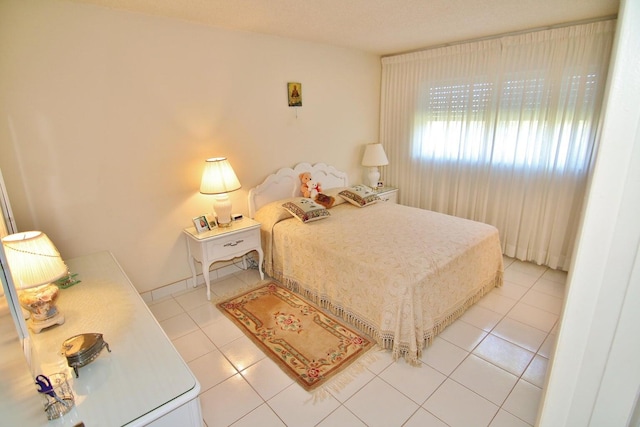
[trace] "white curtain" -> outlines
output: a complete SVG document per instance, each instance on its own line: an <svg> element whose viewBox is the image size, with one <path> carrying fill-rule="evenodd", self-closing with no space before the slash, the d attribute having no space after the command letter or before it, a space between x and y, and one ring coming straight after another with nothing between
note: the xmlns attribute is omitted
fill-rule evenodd
<svg viewBox="0 0 640 427"><path fill-rule="evenodd" d="M381 128L380 137L391 164L383 169L383 179L400 188L400 201L405 204L492 224L499 229L503 251L506 255L560 269L568 269L595 147L601 105L616 21L605 21L463 44L382 58Z"/></svg>

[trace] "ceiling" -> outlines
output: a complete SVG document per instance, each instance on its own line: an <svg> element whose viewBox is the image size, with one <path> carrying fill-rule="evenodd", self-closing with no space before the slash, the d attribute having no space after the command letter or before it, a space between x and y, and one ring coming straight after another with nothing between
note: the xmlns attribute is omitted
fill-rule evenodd
<svg viewBox="0 0 640 427"><path fill-rule="evenodd" d="M380 55L387 55L455 42L597 18L616 15L619 7L619 0L72 0L74 1L145 14L179 19L222 28L267 34L357 49Z"/></svg>

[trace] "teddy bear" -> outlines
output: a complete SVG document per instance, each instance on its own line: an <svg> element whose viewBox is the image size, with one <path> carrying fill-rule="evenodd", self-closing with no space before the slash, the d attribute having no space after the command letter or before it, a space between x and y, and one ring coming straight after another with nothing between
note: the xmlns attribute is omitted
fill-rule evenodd
<svg viewBox="0 0 640 427"><path fill-rule="evenodd" d="M304 197L308 198L310 197L310 193L308 185L308 182L311 181L311 173L309 172L304 172L299 174L299 176L301 183L301 192L303 196Z"/></svg>
<svg viewBox="0 0 640 427"><path fill-rule="evenodd" d="M312 199L315 199L320 192L321 190L320 183L317 182L313 180L311 180L307 182L307 186L309 194L309 196L306 196Z"/></svg>

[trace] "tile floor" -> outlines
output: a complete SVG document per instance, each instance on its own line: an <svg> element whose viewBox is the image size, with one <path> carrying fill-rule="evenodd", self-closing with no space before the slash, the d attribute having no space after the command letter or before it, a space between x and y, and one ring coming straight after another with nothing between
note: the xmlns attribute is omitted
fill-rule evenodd
<svg viewBox="0 0 640 427"><path fill-rule="evenodd" d="M340 392L332 392L327 398L314 403L310 395L290 379L206 299L204 286L150 303L150 308L201 384L201 402L204 421L207 427L228 426L385 426L518 427L534 425L548 362L564 297L565 273L505 257L505 284L487 295L438 336L422 357L422 366L417 368L400 361L394 363L387 352L377 352L377 360L373 362ZM237 289L259 282L257 270L239 272L218 280L212 286L212 293L229 296Z"/></svg>

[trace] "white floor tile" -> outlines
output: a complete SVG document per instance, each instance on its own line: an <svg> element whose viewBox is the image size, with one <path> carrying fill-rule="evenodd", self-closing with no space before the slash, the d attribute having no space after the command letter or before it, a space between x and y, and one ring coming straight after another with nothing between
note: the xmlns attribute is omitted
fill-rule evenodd
<svg viewBox="0 0 640 427"><path fill-rule="evenodd" d="M320 422L341 405L333 396L328 396L321 400L314 401L312 394L306 391L296 383L294 383L276 395L267 402L272 409L283 421L288 426L298 426L303 427L310 426L314 426Z"/></svg>
<svg viewBox="0 0 640 427"><path fill-rule="evenodd" d="M248 289L250 285L234 275L226 276L211 283L212 300L220 300L231 297L239 293L240 291Z"/></svg>
<svg viewBox="0 0 640 427"><path fill-rule="evenodd" d="M340 375L336 377L335 382L331 382L331 379L327 384L327 390L339 401L343 403L361 389L376 376L368 369L364 369L359 372L350 371L345 374L350 376L346 380L346 383L339 385L335 383L338 382L345 381L345 378Z"/></svg>
<svg viewBox="0 0 640 427"><path fill-rule="evenodd" d="M542 275L541 279L547 279L555 282L564 284L566 282L568 274L566 271L565 271L549 269Z"/></svg>
<svg viewBox="0 0 640 427"><path fill-rule="evenodd" d="M187 363L193 360L217 349L215 346L201 330L197 328L197 330L172 341L174 345L182 357Z"/></svg>
<svg viewBox="0 0 640 427"><path fill-rule="evenodd" d="M253 427L257 426L264 427L285 427L285 425L281 419L275 414L267 404L263 404L232 424L232 427Z"/></svg>
<svg viewBox="0 0 640 427"><path fill-rule="evenodd" d="M423 354L421 358L423 362L448 376L464 359L469 353L469 352L441 338L436 337L430 346L423 350Z"/></svg>
<svg viewBox="0 0 640 427"><path fill-rule="evenodd" d="M530 288L536 281L540 276L531 275L524 272L513 269L512 270L513 264L505 270L504 275L504 280L523 286Z"/></svg>
<svg viewBox="0 0 640 427"><path fill-rule="evenodd" d="M208 324L201 328L203 331L218 348L222 348L224 346L237 339L245 336L241 330L226 317L222 317L214 322Z"/></svg>
<svg viewBox="0 0 640 427"><path fill-rule="evenodd" d="M263 401L260 397L249 385L240 374L237 374L218 385L201 394L200 397L203 417L208 426L227 426L238 420L261 405Z"/></svg>
<svg viewBox="0 0 640 427"><path fill-rule="evenodd" d="M223 346L219 347L221 351L225 356L239 371L243 370L261 360L267 357L247 336L243 335Z"/></svg>
<svg viewBox="0 0 640 427"><path fill-rule="evenodd" d="M201 386L201 394L225 380L237 374L237 370L233 366L222 354L219 350L215 350L188 363L189 367L198 380Z"/></svg>
<svg viewBox="0 0 640 427"><path fill-rule="evenodd" d="M561 314L563 303L563 299L534 289L531 289L520 301L524 303L541 309L545 311L550 312L557 315Z"/></svg>
<svg viewBox="0 0 640 427"><path fill-rule="evenodd" d="M492 291L487 295L482 298L477 304L478 306L486 308L499 314L504 315L512 309L517 302L517 300L503 296Z"/></svg>
<svg viewBox="0 0 640 427"><path fill-rule="evenodd" d="M503 286L494 288L491 292L516 300L518 300L531 288L524 286L522 286L512 282L504 281Z"/></svg>
<svg viewBox="0 0 640 427"><path fill-rule="evenodd" d="M419 408L412 416L402 427L448 427L448 425L429 412L423 408Z"/></svg>
<svg viewBox="0 0 640 427"><path fill-rule="evenodd" d="M371 363L367 365L367 369L375 374L378 374L388 367L390 364L395 363L389 350L380 350L375 353L376 360Z"/></svg>
<svg viewBox="0 0 640 427"><path fill-rule="evenodd" d="M496 415L491 423L489 427L531 427L531 425L511 414L501 409Z"/></svg>
<svg viewBox="0 0 640 427"><path fill-rule="evenodd" d="M451 427L484 427L488 426L490 422L498 411L499 407L465 387L448 378L444 383L422 406Z"/></svg>
<svg viewBox="0 0 640 427"><path fill-rule="evenodd" d="M471 390L497 405L502 405L518 380L518 377L474 355L470 355L454 372L450 377Z"/></svg>
<svg viewBox="0 0 640 427"><path fill-rule="evenodd" d="M163 321L180 314L184 312L184 309L172 298L166 298L162 300L149 305L150 310L158 322Z"/></svg>
<svg viewBox="0 0 640 427"><path fill-rule="evenodd" d="M209 324L224 318L224 315L213 303L209 302L199 306L188 311L189 316L194 320L199 327L203 327Z"/></svg>
<svg viewBox="0 0 640 427"><path fill-rule="evenodd" d="M548 267L534 264L534 263L515 260L509 267L507 270L526 274L534 277L537 279L541 277L548 269Z"/></svg>
<svg viewBox="0 0 640 427"><path fill-rule="evenodd" d="M270 399L278 393L293 384L294 380L289 377L278 365L269 358L265 357L247 368L240 373L247 381L260 395L265 401Z"/></svg>
<svg viewBox="0 0 640 427"><path fill-rule="evenodd" d="M210 304L210 300L207 300L206 293L206 286L199 286L196 288L192 288L188 291L184 293L174 296L175 300L181 305L186 312L201 305Z"/></svg>
<svg viewBox="0 0 640 427"><path fill-rule="evenodd" d="M378 377L374 379L347 401L344 405L368 426L372 427L377 426L381 427L396 426L402 425L420 406Z"/></svg>
<svg viewBox="0 0 640 427"><path fill-rule="evenodd" d="M494 328L503 316L491 310L476 304L468 309L459 319L476 327L488 332Z"/></svg>
<svg viewBox="0 0 640 427"><path fill-rule="evenodd" d="M564 300L566 287L564 282L557 282L549 279L541 278L535 283L531 289L551 295Z"/></svg>
<svg viewBox="0 0 640 427"><path fill-rule="evenodd" d="M472 353L491 363L519 377L522 374L533 358L534 353L500 338L489 334Z"/></svg>
<svg viewBox="0 0 640 427"><path fill-rule="evenodd" d="M169 339L174 340L180 337L196 331L198 330L198 327L188 315L188 314L184 312L163 321L159 322Z"/></svg>
<svg viewBox="0 0 640 427"><path fill-rule="evenodd" d="M550 359L553 351L555 347L557 336L558 335L552 332L547 337L538 352L540 355L548 359Z"/></svg>
<svg viewBox="0 0 640 427"><path fill-rule="evenodd" d="M541 396L541 389L521 379L516 385L504 404L503 409L532 425L535 423Z"/></svg>
<svg viewBox="0 0 640 427"><path fill-rule="evenodd" d="M497 325L491 333L494 335L516 344L533 352L537 352L547 336L547 333L511 318L506 317Z"/></svg>
<svg viewBox="0 0 640 427"><path fill-rule="evenodd" d="M550 332L558 320L559 316L542 309L520 302L506 315L508 317L534 327L544 332Z"/></svg>
<svg viewBox="0 0 640 427"><path fill-rule="evenodd" d="M428 365L424 364L419 367L412 366L403 361L399 361L391 365L378 376L411 399L419 405L423 403L445 380L446 376Z"/></svg>
<svg viewBox="0 0 640 427"><path fill-rule="evenodd" d="M537 354L527 368L525 372L521 378L538 387L543 388L549 361L548 359Z"/></svg>
<svg viewBox="0 0 640 427"><path fill-rule="evenodd" d="M366 424L356 417L356 416L343 406L341 406L316 425L319 427L366 427Z"/></svg>
<svg viewBox="0 0 640 427"><path fill-rule="evenodd" d="M442 332L438 336L443 339L450 342L467 351L472 351L482 340L487 334L487 332L481 329L463 321L457 321L450 325Z"/></svg>

